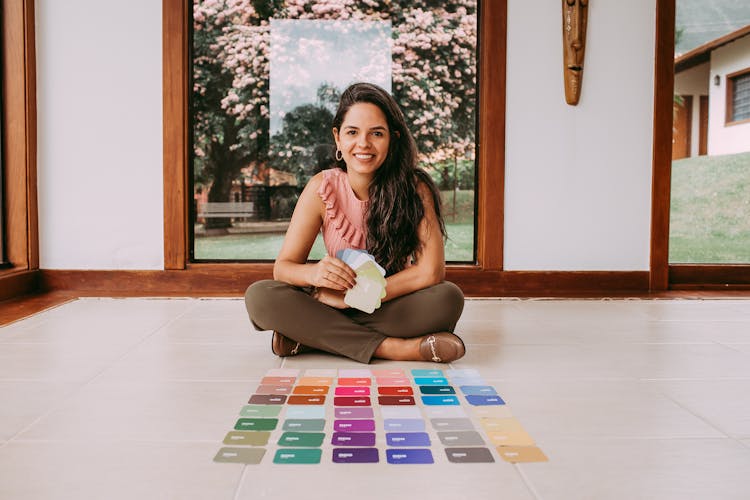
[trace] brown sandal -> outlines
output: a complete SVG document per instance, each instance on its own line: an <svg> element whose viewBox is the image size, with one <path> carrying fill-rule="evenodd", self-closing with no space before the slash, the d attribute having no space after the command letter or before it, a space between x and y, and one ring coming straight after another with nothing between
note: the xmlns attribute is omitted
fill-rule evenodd
<svg viewBox="0 0 750 500"><path fill-rule="evenodd" d="M309 352L313 350L312 348L303 345L290 339L279 332L274 331L272 339L272 352L279 357L285 357L294 356L298 354Z"/></svg>
<svg viewBox="0 0 750 500"><path fill-rule="evenodd" d="M462 340L454 334L445 332L427 335L421 342L419 348L420 355L424 361L431 361L441 363L450 363L464 356L465 352L465 346Z"/></svg>

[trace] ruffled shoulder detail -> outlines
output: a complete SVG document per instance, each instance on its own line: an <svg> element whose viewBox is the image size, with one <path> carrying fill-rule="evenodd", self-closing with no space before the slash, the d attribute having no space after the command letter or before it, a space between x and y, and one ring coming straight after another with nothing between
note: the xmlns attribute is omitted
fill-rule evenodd
<svg viewBox="0 0 750 500"><path fill-rule="evenodd" d="M324 171L323 179L317 192L321 198L325 205L327 223L332 224L339 236L352 248L363 248L366 240L365 235L362 229L347 218L346 211L346 201L338 199L341 196L346 196L347 190L351 190L346 181L345 172L335 167L328 170Z"/></svg>

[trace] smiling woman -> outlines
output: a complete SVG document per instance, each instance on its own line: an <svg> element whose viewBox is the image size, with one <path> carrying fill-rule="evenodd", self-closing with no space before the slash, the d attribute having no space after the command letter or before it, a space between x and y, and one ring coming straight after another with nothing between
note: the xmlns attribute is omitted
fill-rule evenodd
<svg viewBox="0 0 750 500"><path fill-rule="evenodd" d="M477 0L453 0L441 3L400 0L383 4L361 0L341 5L330 0L310 2L193 1L192 65L193 89L191 100L193 131L192 165L191 260L201 262L216 260L256 261L272 260L277 256L265 246L249 245L233 255L208 250L221 248L216 242L240 234L257 234L272 226L281 237L305 184L317 173L336 163L336 140L342 143L359 134L376 141L381 130L341 130L331 135L334 109L343 89L357 81L371 82L391 93L402 107L418 149L418 160L443 191L474 193L477 74ZM368 152L338 147L342 155L359 156L355 164L365 169L380 160L373 141ZM463 246L448 260L474 262L473 236L460 238ZM473 220L473 202L462 205L471 208L471 214L453 214L452 220ZM202 245L202 238L212 238L212 245Z"/></svg>

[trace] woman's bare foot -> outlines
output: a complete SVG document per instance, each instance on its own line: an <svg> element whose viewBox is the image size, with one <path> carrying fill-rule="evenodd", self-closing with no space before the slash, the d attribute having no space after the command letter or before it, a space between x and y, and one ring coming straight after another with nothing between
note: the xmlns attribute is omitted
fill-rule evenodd
<svg viewBox="0 0 750 500"><path fill-rule="evenodd" d="M390 360L401 361L411 361L420 360L419 346L423 337L411 338L407 338L387 337L378 347L374 353L374 357Z"/></svg>
<svg viewBox="0 0 750 500"><path fill-rule="evenodd" d="M399 361L428 361L448 363L463 357L465 353L465 346L459 337L451 333L444 332L413 338L402 338L388 337L379 345L374 354L378 358Z"/></svg>

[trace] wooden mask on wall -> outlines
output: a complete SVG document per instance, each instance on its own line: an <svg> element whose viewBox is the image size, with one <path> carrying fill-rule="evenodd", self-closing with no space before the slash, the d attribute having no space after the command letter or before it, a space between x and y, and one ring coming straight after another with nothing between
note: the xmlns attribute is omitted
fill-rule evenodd
<svg viewBox="0 0 750 500"><path fill-rule="evenodd" d="M579 101L583 74L588 10L589 0L562 0L562 11L564 66L564 81L566 102L571 105L576 105Z"/></svg>

